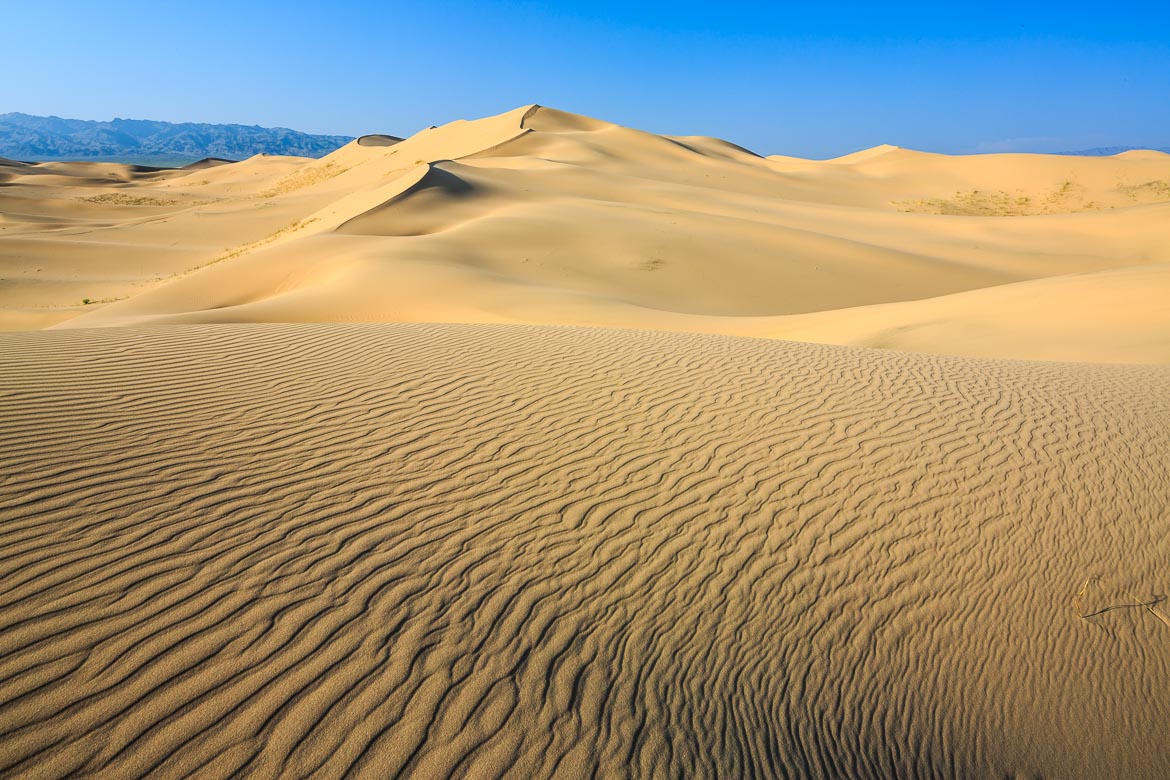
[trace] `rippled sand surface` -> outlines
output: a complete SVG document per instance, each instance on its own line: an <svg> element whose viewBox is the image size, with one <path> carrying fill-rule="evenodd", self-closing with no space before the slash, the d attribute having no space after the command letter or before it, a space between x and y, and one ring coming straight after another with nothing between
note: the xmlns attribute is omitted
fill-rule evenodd
<svg viewBox="0 0 1170 780"><path fill-rule="evenodd" d="M136 327L0 335L0 767L8 777L589 776L1158 776L1170 773L1169 724L1170 632L1165 604L1170 535L1170 369L1153 367L986 360L712 335L516 325L299 324Z"/></svg>

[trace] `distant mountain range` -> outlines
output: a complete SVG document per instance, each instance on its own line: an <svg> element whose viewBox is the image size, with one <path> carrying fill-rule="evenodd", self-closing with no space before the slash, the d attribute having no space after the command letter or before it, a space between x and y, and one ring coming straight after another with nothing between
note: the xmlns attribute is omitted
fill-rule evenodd
<svg viewBox="0 0 1170 780"><path fill-rule="evenodd" d="M177 123L147 120L115 119L111 121L95 121L36 116L20 113L0 114L0 157L29 161L54 160L98 160L160 164L189 162L208 157L242 159L258 153L320 157L354 139L346 136L311 135L284 128L270 128L229 124Z"/></svg>
<svg viewBox="0 0 1170 780"><path fill-rule="evenodd" d="M1119 146L1113 147L1102 147L1078 151L1055 152L1054 154L1066 156L1111 156L1129 151L1150 149L1151 150L1170 154L1170 147L1155 148L1147 147Z"/></svg>

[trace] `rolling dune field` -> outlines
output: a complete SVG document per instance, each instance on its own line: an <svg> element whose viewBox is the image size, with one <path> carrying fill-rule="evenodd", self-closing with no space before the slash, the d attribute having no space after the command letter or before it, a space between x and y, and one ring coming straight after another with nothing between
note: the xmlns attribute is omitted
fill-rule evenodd
<svg viewBox="0 0 1170 780"><path fill-rule="evenodd" d="M104 327L138 323L315 322L487 322L627 327L765 337L989 357L1156 363L1170 363L1170 154L1132 151L1105 159L1012 154L953 157L883 146L830 161L765 158L717 138L660 136L534 104L482 120L456 122L408 137L366 136L319 160L256 157L236 164L166 171L94 164L0 165L0 212L0 327ZM1123 301L1124 317L1114 317L1115 304L1099 310L1078 278L1106 274L1110 301Z"/></svg>
<svg viewBox="0 0 1170 780"><path fill-rule="evenodd" d="M0 160L0 331L0 420L0 777L1170 777L1170 601L1170 155L1137 151L1106 158L999 155L949 157L884 146L828 161L762 156L717 138L656 135L533 104L494 117L430 128L408 138L368 134L320 160L265 156L177 168Z"/></svg>

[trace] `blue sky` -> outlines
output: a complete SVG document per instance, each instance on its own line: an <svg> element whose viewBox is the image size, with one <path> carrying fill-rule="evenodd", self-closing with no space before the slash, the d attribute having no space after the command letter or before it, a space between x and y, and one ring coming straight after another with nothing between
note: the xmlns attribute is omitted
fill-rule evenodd
<svg viewBox="0 0 1170 780"><path fill-rule="evenodd" d="M881 3L505 2L446 0L427 2L227 2L175 3L78 0L3 3L0 14L6 30L0 52L0 110L96 119L124 117L287 126L312 132L410 134L428 125L495 114L532 101L660 133L717 135L763 153L827 157L883 143L941 152L1054 151L1113 145L1170 145L1170 3Z"/></svg>

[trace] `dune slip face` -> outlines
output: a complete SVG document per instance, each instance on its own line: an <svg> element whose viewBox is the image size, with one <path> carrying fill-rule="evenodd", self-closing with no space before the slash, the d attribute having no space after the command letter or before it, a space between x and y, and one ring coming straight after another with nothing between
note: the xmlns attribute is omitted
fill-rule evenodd
<svg viewBox="0 0 1170 780"><path fill-rule="evenodd" d="M0 335L0 771L5 777L175 777L994 776L1101 777L1169 774L1170 624L1165 623L1170 545L1170 372L1166 368L984 360L707 335L563 327L408 324L259 324L78 329Z"/></svg>

